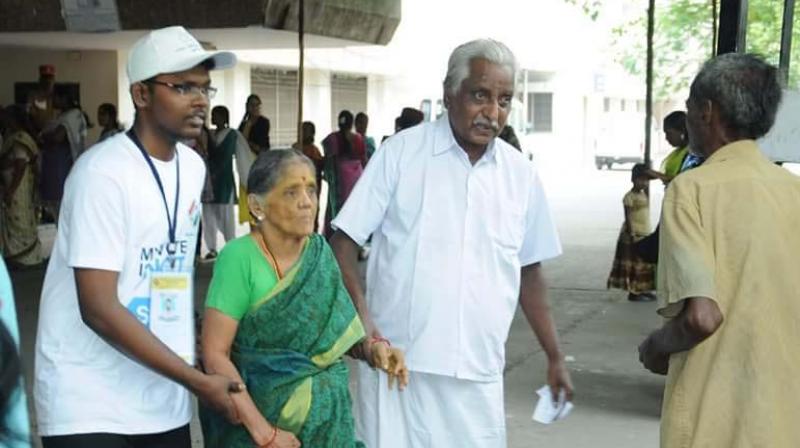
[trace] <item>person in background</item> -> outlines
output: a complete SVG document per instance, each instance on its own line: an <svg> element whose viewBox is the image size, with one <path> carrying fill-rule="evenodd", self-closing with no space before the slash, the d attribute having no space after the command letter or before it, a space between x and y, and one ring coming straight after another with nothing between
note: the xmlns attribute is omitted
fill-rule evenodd
<svg viewBox="0 0 800 448"><path fill-rule="evenodd" d="M220 124L217 128L214 135L214 140L221 143L228 139L232 139L231 135L235 135L235 148L234 155L236 164L235 166L239 184L237 200L240 205L242 202L242 197L246 197L246 186L250 169L256 156L252 151L246 138L241 132L236 129L229 127L229 121L230 113L227 107L218 105L215 109L219 115ZM244 207L246 215L243 220L240 215L239 220L240 224L249 221L249 213Z"/></svg>
<svg viewBox="0 0 800 448"><path fill-rule="evenodd" d="M122 132L123 128L118 119L118 115L116 106L110 103L103 103L98 107L97 118L98 125L102 127L98 142L101 142L117 133Z"/></svg>
<svg viewBox="0 0 800 448"><path fill-rule="evenodd" d="M374 153L376 149L376 144L374 138L367 135L367 131L369 120L369 118L367 114L363 112L358 112L355 117L355 129L358 134L361 135L366 145L367 161L371 158Z"/></svg>
<svg viewBox="0 0 800 448"><path fill-rule="evenodd" d="M234 176L234 158L237 162L237 166L241 172L248 160L238 161L244 157L249 157L250 152L246 140L238 131L229 128L229 110L223 106L216 106L211 112L211 121L214 128L209 139L209 152L207 158L208 176L211 188L211 199L203 205L203 234L209 253L208 258L216 258L217 250L217 235L218 231L222 233L226 243L235 237L235 229L234 206L236 202L236 188Z"/></svg>
<svg viewBox="0 0 800 448"><path fill-rule="evenodd" d="M58 113L54 106L55 87L56 83L55 79L56 71L54 65L46 64L39 66L39 74L38 87L30 93L27 102L27 112L30 114L34 133L38 133L42 131L48 123L57 117Z"/></svg>
<svg viewBox="0 0 800 448"><path fill-rule="evenodd" d="M612 269L607 282L607 287L628 291L628 300L633 302L654 301L657 297L652 293L655 288L654 265L641 259L634 250L634 244L650 233L650 213L647 187L651 179L646 164L635 164L631 172L632 189L625 194L623 201L625 219L618 237Z"/></svg>
<svg viewBox="0 0 800 448"><path fill-rule="evenodd" d="M403 129L402 128L401 125L402 121L400 116L399 116L395 118L394 123L394 132L396 133ZM384 136L382 141L384 141L390 136L386 135L388 136Z"/></svg>
<svg viewBox="0 0 800 448"><path fill-rule="evenodd" d="M639 346L640 360L649 371L667 376L661 415L660 446L688 448L713 447L748 447L796 448L800 439L800 344L800 277L797 273L800 248L800 178L769 160L756 142L773 127L783 93L780 70L758 56L740 53L719 55L705 63L691 84L687 105L687 128L692 151L706 159L701 166L676 177L667 188L662 209L660 253L658 271L659 295L666 301L658 313L667 320Z"/></svg>
<svg viewBox="0 0 800 448"><path fill-rule="evenodd" d="M19 335L15 304L11 281L4 262L0 258L0 446L7 448L30 448L30 424L28 414L26 394L22 374L22 365L19 348Z"/></svg>
<svg viewBox="0 0 800 448"><path fill-rule="evenodd" d="M271 149L269 133L270 133L270 123L269 119L261 114L261 107L262 103L259 96L255 94L250 94L246 101L246 111L238 129L246 138L250 145L255 155L267 150Z"/></svg>
<svg viewBox="0 0 800 448"><path fill-rule="evenodd" d="M424 121L424 113L417 109L409 107L404 107L401 112L400 116L396 117L394 125L395 134L405 129L418 125ZM382 139L382 143L391 136L386 135Z"/></svg>
<svg viewBox="0 0 800 448"><path fill-rule="evenodd" d="M518 139L512 126L507 124L503 128L498 136L501 139L505 141L520 152L522 151L521 145Z"/></svg>
<svg viewBox="0 0 800 448"><path fill-rule="evenodd" d="M56 134L62 130L69 145L73 163L87 148L87 138L89 126L87 116L75 99L66 94L57 94L56 98L58 101L57 106L60 111L56 124ZM44 130L45 134L50 130Z"/></svg>
<svg viewBox="0 0 800 448"><path fill-rule="evenodd" d="M316 129L314 123L309 121L304 121L302 125L303 141L301 146L298 141L293 144L292 148L300 151L314 163L316 179L318 185L317 192L317 199L319 204L320 191L322 183L324 163L324 159L319 148L315 143L315 137ZM319 208L318 206L315 219L314 231L317 232L319 228L318 220Z"/></svg>
<svg viewBox="0 0 800 448"><path fill-rule="evenodd" d="M64 193L64 184L77 155L77 148L74 144L78 141L71 141L67 126L76 122L72 119L64 120L62 116L69 112L69 102L64 94L56 94L53 103L58 115L46 124L38 138L41 150L40 198L45 221L51 221L58 224L61 203ZM70 113L70 116L74 118L76 114Z"/></svg>
<svg viewBox="0 0 800 448"><path fill-rule="evenodd" d="M314 163L315 169L315 173L317 180L317 186L321 185L322 175L324 164L324 158L319 148L315 143L315 138L316 128L313 122L306 121L302 123L303 140L302 144L295 142L292 146L292 148L300 151Z"/></svg>
<svg viewBox="0 0 800 448"><path fill-rule="evenodd" d="M201 158L205 165L206 169L201 197L202 205L210 204L214 202L214 191L212 187L211 177L209 174L209 160L210 152L213 150L214 142L209 130L204 122L200 134L197 138L185 140L185 144L194 150ZM212 261L216 258L217 254L215 250L209 250L204 257L200 258L202 254L202 243L205 225L205 219L201 219L197 236L197 242L195 254L199 261Z"/></svg>
<svg viewBox="0 0 800 448"><path fill-rule="evenodd" d="M354 121L353 114L347 110L342 110L337 119L339 130L328 135L322 142L324 153L324 174L328 187L328 202L325 217L325 236L330 237L333 233L330 224L346 201L361 175L366 164L366 149L363 138L359 134L352 132Z"/></svg>
<svg viewBox="0 0 800 448"><path fill-rule="evenodd" d="M686 122L686 113L682 111L674 111L666 116L663 122L663 127L667 142L674 147L673 151L662 161L661 172L651 169L647 171L650 177L659 179L667 186L679 174L701 165L704 159L688 149L690 145ZM634 250L639 257L646 262L655 264L658 260L659 246L660 224L654 231L634 244Z"/></svg>
<svg viewBox="0 0 800 448"><path fill-rule="evenodd" d="M1 115L5 133L4 142L0 149L0 215L0 252L12 268L39 266L43 260L38 232L38 219L35 203L38 175L39 147L31 136L31 124L28 115L22 106L13 105L7 107Z"/></svg>
<svg viewBox="0 0 800 448"><path fill-rule="evenodd" d="M255 94L250 94L246 101L246 111L238 129L248 142L252 153L251 159L254 160L262 152L270 149L270 123L269 119L261 115L261 101L259 96ZM251 222L252 218L249 212L245 189L247 184L243 182L240 185L238 209L238 220L240 224Z"/></svg>
<svg viewBox="0 0 800 448"><path fill-rule="evenodd" d="M396 132L399 132L417 125L424 121L424 113L417 109L409 107L404 107L401 112L401 114L396 122Z"/></svg>
<svg viewBox="0 0 800 448"><path fill-rule="evenodd" d="M666 141L674 148L665 158L662 162L660 171L651 170L650 175L659 179L666 185L680 173L685 162L690 153L689 148L689 138L686 126L686 113L682 111L673 111L664 118L662 125Z"/></svg>

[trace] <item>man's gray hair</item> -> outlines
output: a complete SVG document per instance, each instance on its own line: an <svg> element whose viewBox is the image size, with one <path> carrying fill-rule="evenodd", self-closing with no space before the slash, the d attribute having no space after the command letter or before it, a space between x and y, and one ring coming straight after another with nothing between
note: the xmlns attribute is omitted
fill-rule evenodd
<svg viewBox="0 0 800 448"><path fill-rule="evenodd" d="M729 53L714 58L706 62L691 85L690 96L693 100L709 100L718 106L723 123L730 131L737 133L740 138L758 139L767 133L773 125L782 96L782 90L777 68L767 62L761 57L753 54Z"/></svg>
<svg viewBox="0 0 800 448"><path fill-rule="evenodd" d="M293 163L304 163L310 167L313 173L315 171L315 167L312 161L302 153L294 149L289 149L285 150L273 150L262 152L256 159L249 172L247 186L247 192L250 194L263 195L269 193L280 180L284 173L287 166Z"/></svg>
<svg viewBox="0 0 800 448"><path fill-rule="evenodd" d="M462 83L469 75L471 61L475 59L484 59L494 64L505 67L509 70L512 77L512 83L516 78L516 74L518 70L518 66L516 58L509 48L501 42L491 39L478 39L463 44L454 49L448 61L448 70L444 82L444 87L447 92L454 94L458 91Z"/></svg>

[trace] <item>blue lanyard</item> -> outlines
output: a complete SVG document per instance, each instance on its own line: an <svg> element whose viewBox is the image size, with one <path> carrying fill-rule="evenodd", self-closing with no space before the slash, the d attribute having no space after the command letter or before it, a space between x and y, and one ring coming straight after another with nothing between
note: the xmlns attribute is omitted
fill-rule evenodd
<svg viewBox="0 0 800 448"><path fill-rule="evenodd" d="M173 213L171 218L164 188L159 174L151 158L133 129L130 129L126 134L136 145L142 154L149 166L160 190L166 214L168 224L169 240L172 246L176 241L176 237L177 219L180 190L180 171L177 147L175 151L176 167L176 189Z"/></svg>

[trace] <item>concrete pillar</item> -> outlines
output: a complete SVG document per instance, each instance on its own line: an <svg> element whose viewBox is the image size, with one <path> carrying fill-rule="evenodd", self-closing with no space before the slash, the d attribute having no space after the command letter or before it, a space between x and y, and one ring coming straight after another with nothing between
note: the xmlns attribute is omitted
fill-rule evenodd
<svg viewBox="0 0 800 448"><path fill-rule="evenodd" d="M239 62L234 68L225 71L226 76L225 81L226 92L224 96L225 100L225 104L228 108L231 115L231 127L238 127L246 109L246 100L251 92L251 64Z"/></svg>
<svg viewBox="0 0 800 448"><path fill-rule="evenodd" d="M368 134L374 138L379 145L384 135L390 135L394 133L394 120L399 115L401 107L394 94L395 90L390 87L394 84L387 82L387 77L380 75L369 75L367 85L367 113L370 117Z"/></svg>

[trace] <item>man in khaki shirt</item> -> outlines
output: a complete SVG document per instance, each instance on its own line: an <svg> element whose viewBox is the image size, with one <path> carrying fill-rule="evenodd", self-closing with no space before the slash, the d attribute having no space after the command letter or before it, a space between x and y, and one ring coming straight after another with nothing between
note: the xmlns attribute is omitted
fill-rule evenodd
<svg viewBox="0 0 800 448"><path fill-rule="evenodd" d="M694 80L687 104L691 150L707 159L703 165L674 179L663 203L658 281L660 292L668 303L659 312L670 320L659 330L650 335L639 347L641 362L651 371L668 375L662 413L661 446L671 448L794 448L800 445L800 288L798 261L800 257L800 179L767 160L754 141L768 132L773 124L781 96L777 69L752 55L727 54L708 61Z"/></svg>

